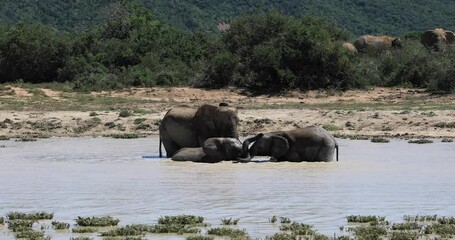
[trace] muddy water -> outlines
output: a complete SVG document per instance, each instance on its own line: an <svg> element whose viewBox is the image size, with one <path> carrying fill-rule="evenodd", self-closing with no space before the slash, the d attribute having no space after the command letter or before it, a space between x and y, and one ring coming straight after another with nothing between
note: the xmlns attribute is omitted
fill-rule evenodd
<svg viewBox="0 0 455 240"><path fill-rule="evenodd" d="M46 211L55 213L54 220L73 223L76 216L97 216L110 215L121 220L120 225L137 223L154 224L160 216L184 214L202 215L214 227L219 225L222 218L240 218L240 228L244 228L254 237L262 237L278 232L278 225L269 224L267 219L274 215L287 217L299 222L311 224L322 233L329 235L339 232L338 227L346 224L346 215L368 215L372 214L386 216L389 221L401 221L403 214L433 214L455 216L455 144L437 141L433 144L417 145L394 139L389 144L375 144L368 141L356 141L340 140L340 161L329 163L277 163L263 162L243 164L235 164L228 162L217 164L203 164L176 162L164 159L146 158L141 156L156 156L158 151L158 138L123 140L104 138L51 138L32 142L1 141L5 148L0 148L0 216L12 211ZM51 233L54 239L68 239L71 233ZM0 225L0 238L13 237ZM184 239L180 236L159 236L164 239Z"/></svg>

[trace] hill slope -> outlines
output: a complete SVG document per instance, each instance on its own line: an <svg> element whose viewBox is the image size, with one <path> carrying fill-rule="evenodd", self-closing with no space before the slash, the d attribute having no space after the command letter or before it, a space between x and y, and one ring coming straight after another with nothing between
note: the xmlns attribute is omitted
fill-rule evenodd
<svg viewBox="0 0 455 240"><path fill-rule="evenodd" d="M229 22L234 18L243 14L263 12L272 9L277 9L288 15L299 17L308 14L326 17L355 35L370 33L375 34L398 34L410 31L420 31L431 28L440 27L455 30L455 1L449 0L403 0L399 1L385 0L370 1L366 0L291 0L284 1L280 0L234 0L228 1L212 0L134 0L139 4L150 8L160 20L166 23L182 28L191 30L214 31L218 22ZM113 1L105 0L42 0L38 1L32 0L17 1L13 0L2 0L0 4L0 19L2 23L10 24L20 21L38 21L66 30L71 30L92 27L100 22L103 15L103 10Z"/></svg>

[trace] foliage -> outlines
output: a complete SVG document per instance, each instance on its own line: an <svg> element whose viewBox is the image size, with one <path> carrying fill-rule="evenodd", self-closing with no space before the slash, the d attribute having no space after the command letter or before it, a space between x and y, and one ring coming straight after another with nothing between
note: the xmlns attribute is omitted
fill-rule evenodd
<svg viewBox="0 0 455 240"><path fill-rule="evenodd" d="M76 223L80 226L82 226L87 227L85 226L95 227L112 226L116 226L120 221L119 219L115 219L110 216L98 217L82 217L78 216L77 220L76 218Z"/></svg>
<svg viewBox="0 0 455 240"><path fill-rule="evenodd" d="M11 212L7 213L7 218L10 220L16 220L20 219L27 220L35 220L52 219L53 217L53 213L39 212L30 213L14 212Z"/></svg>

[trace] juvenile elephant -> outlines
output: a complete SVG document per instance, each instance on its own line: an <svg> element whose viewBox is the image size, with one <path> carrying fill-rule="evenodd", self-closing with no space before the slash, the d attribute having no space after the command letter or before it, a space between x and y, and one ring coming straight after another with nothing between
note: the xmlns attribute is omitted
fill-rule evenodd
<svg viewBox="0 0 455 240"><path fill-rule="evenodd" d="M179 150L173 155L171 159L175 161L182 161L205 162L212 163L219 162L225 160L233 160L241 162L247 162L251 160L251 158L247 148L243 150L243 144L239 139L235 138L224 138L218 137L216 138L210 138L205 141L202 145L202 147L190 148L183 148ZM244 142L247 147L250 143L250 141L254 141L263 136L260 134Z"/></svg>
<svg viewBox="0 0 455 240"><path fill-rule="evenodd" d="M437 51L441 51L445 50L446 46L455 43L455 36L454 32L443 30L445 29L439 28L437 28L433 30L428 30L423 33L421 37L421 42L428 50Z"/></svg>
<svg viewBox="0 0 455 240"><path fill-rule="evenodd" d="M167 153L168 158L172 157L179 149L186 147L201 147L204 141L211 137L221 137L238 138L238 133L237 128L239 123L239 119L237 115L237 110L225 103L222 103L218 106L205 104L198 108L197 109L186 106L177 107L172 109L167 112L162 120L159 128L160 138L159 154L162 158L161 143L162 142Z"/></svg>
<svg viewBox="0 0 455 240"><path fill-rule="evenodd" d="M382 50L394 48L401 48L402 44L400 38L397 37L381 36L363 35L365 36L361 36L353 43L356 48L358 52L367 52L369 48L370 49L377 49Z"/></svg>
<svg viewBox="0 0 455 240"><path fill-rule="evenodd" d="M296 162L307 161L311 162L320 161L329 162L333 160L334 149L337 149L336 158L338 162L338 144L332 135L323 128L316 126L312 126L289 131L283 131L264 134L264 136L256 140L249 150L250 157L258 156L271 156L271 161L287 161ZM244 143L244 149L249 142L248 138Z"/></svg>

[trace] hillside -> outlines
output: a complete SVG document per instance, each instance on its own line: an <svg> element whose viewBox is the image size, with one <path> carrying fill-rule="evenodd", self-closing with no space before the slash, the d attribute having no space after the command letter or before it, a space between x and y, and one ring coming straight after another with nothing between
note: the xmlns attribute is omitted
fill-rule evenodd
<svg viewBox="0 0 455 240"><path fill-rule="evenodd" d="M209 0L135 0L138 4L149 7L161 21L177 27L194 31L216 31L216 24L220 22L229 22L234 18L242 14L263 12L272 9L277 9L288 15L299 17L308 14L325 17L333 21L353 34L358 35L367 33L378 34L400 34L411 31L420 31L438 26L450 29L455 29L455 2L450 0L404 0L400 1L384 0L369 1L365 0L289 0L285 1L271 0L235 0L229 1ZM0 5L0 19L2 23L7 24L19 22L31 22L38 21L65 30L75 30L89 28L97 25L102 20L107 8L112 1L106 0L43 0L39 1L29 0L20 1L8 0L1 0Z"/></svg>

